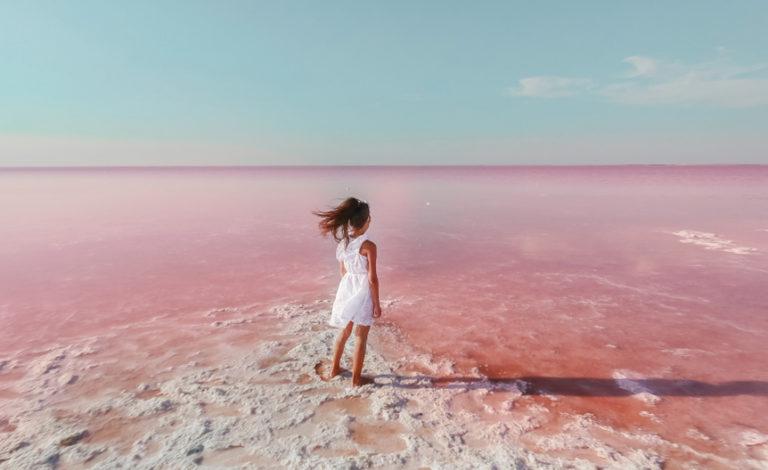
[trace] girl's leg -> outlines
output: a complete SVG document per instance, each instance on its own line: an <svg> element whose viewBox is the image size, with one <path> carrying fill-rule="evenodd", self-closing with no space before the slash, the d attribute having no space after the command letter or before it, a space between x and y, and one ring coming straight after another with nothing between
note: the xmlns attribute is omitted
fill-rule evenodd
<svg viewBox="0 0 768 470"><path fill-rule="evenodd" d="M355 344L355 348L353 360L353 373L352 384L356 386L363 385L371 380L363 380L361 377L362 370L366 347L368 333L370 329L370 326L357 325L355 332L356 337Z"/></svg>
<svg viewBox="0 0 768 470"><path fill-rule="evenodd" d="M335 341L333 364L329 379L341 373L340 361L343 354L344 348L347 340L351 334L353 326L353 322L349 322L345 328L340 329Z"/></svg>

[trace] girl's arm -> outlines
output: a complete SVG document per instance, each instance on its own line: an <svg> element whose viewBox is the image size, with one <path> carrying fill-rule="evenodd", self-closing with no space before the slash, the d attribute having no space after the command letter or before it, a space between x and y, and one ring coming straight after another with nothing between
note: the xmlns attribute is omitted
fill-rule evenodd
<svg viewBox="0 0 768 470"><path fill-rule="evenodd" d="M343 261L340 261L340 268L341 276L345 276L344 275L346 272L345 266Z"/></svg>
<svg viewBox="0 0 768 470"><path fill-rule="evenodd" d="M373 317L378 318L381 314L381 310L379 298L379 284L376 269L377 249L376 244L368 240L363 243L365 244L369 244L366 251L366 255L368 259L368 279L370 287L372 300L374 307L374 312Z"/></svg>

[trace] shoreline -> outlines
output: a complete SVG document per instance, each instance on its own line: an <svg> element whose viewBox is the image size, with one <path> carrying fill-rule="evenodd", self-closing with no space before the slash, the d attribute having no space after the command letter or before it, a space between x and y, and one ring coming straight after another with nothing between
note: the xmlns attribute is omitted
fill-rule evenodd
<svg viewBox="0 0 768 470"><path fill-rule="evenodd" d="M656 450L679 446L651 433L632 433L607 427L590 414L567 416L556 433L541 432L554 413L525 393L526 383L519 380L503 383L491 381L474 369L469 380L434 379L455 374L454 364L419 353L401 341L395 328L383 323L371 329L363 372L376 383L352 388L349 372L326 382L316 375L314 365L330 356L336 330L327 326L330 300L318 300L313 304L291 302L255 312L246 307L214 309L203 314L202 322L188 326L201 342L178 341L180 348L132 372L118 370L119 376L130 376L139 385L108 384L106 373L114 361L95 362L105 350L97 341L57 348L27 364L7 360L0 372L16 378L14 389L20 394L0 408L0 429L4 440L0 448L0 466L26 468L38 465L67 468L162 467L188 468L257 466L261 468L488 468L514 465L518 468L663 468L665 461ZM759 468L765 461L728 459L699 453L689 448L686 452L736 468ZM254 343L251 339L259 325L275 326ZM341 366L350 365L354 338L349 339ZM432 373L402 372L415 364ZM247 337L250 346L224 347L238 342ZM399 350L400 359L385 360L385 356ZM23 410L9 417L14 404ZM620 378L626 386L633 386L626 375ZM224 349L206 347L207 341ZM560 398L544 396L544 400L556 401ZM136 325L151 331L152 325ZM386 307L397 301L382 302ZM533 444L539 451L527 450Z"/></svg>

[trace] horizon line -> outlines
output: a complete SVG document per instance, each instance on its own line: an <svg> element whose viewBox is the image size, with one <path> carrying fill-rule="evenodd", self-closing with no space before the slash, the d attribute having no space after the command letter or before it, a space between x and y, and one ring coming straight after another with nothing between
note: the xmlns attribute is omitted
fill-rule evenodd
<svg viewBox="0 0 768 470"><path fill-rule="evenodd" d="M313 168L455 168L478 167L498 168L515 167L714 167L725 167L746 166L755 167L768 166L768 163L711 163L701 164L693 163L689 164L681 163L628 163L626 164L488 164L408 165L335 165L331 164L325 165L308 164L288 165L263 165L259 164L247 165L82 165L60 166L0 166L0 171L11 170L48 170L52 169L61 170L92 169L226 169Z"/></svg>

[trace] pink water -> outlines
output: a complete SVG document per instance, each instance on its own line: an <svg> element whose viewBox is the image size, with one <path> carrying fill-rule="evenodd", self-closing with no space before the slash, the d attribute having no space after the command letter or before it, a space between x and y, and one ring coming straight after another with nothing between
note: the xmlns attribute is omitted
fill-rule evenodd
<svg viewBox="0 0 768 470"><path fill-rule="evenodd" d="M552 418L539 432L559 432L559 416L590 413L611 429L651 432L702 454L697 462L714 467L739 458L768 459L768 353L768 166L627 166L621 167L407 167L60 169L0 170L0 321L0 357L33 358L52 347L120 331L119 342L141 344L144 348L194 350L185 331L174 327L196 323L190 314L227 305L276 305L291 301L307 302L332 297L339 280L332 240L320 238L311 210L324 209L350 195L368 200L373 214L369 237L379 246L379 274L382 298L398 300L385 310L381 322L396 327L413 348L456 363L453 371L434 378L437 383L478 372L499 381L522 379L529 383L530 403L548 407ZM11 372L0 370L0 399L17 396ZM669 462L690 461L681 450L666 449ZM393 360L400 359L397 345L380 344L380 349ZM524 440L520 444L538 452L558 452ZM650 401L631 396L639 387L651 395ZM415 362L401 372L430 372ZM137 326L156 319L152 331Z"/></svg>

